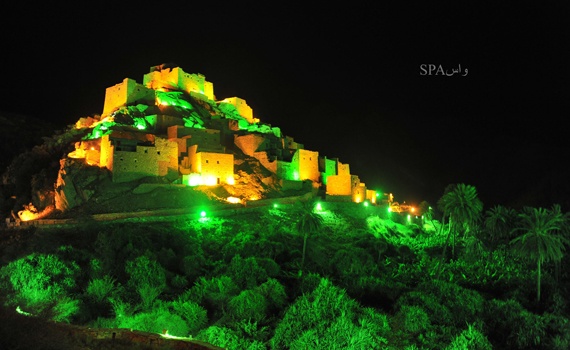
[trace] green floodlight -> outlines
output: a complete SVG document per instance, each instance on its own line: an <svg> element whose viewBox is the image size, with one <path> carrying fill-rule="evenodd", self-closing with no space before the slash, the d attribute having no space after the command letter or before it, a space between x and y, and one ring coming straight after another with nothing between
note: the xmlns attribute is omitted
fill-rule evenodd
<svg viewBox="0 0 570 350"><path fill-rule="evenodd" d="M317 202L315 206L315 210L317 211L321 211L323 210L322 205L320 202Z"/></svg>
<svg viewBox="0 0 570 350"><path fill-rule="evenodd" d="M32 314L24 311L19 307L21 306L17 306L16 311L18 313L22 315L28 316L32 316Z"/></svg>
<svg viewBox="0 0 570 350"><path fill-rule="evenodd" d="M205 218L207 215L206 211L202 210L200 213L200 216L203 218Z"/></svg>
<svg viewBox="0 0 570 350"><path fill-rule="evenodd" d="M364 201L363 204L365 207L368 207L369 205L368 201Z"/></svg>
<svg viewBox="0 0 570 350"><path fill-rule="evenodd" d="M277 208L278 206L277 202L276 204L275 202L273 205L273 208Z"/></svg>

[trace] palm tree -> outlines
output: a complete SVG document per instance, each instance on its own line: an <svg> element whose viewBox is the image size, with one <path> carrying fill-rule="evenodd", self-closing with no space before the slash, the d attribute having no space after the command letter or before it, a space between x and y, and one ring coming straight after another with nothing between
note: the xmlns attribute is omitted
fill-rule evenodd
<svg viewBox="0 0 570 350"><path fill-rule="evenodd" d="M299 272L299 276L302 275L304 266L307 240L309 236L319 231L323 225L323 217L319 214L315 212L314 208L315 206L313 201L306 201L302 202L297 213L298 217L296 224L296 231L303 235L303 244L302 255L301 268Z"/></svg>
<svg viewBox="0 0 570 350"><path fill-rule="evenodd" d="M455 231L463 231L466 236L472 228L479 221L483 206L482 202L478 198L475 186L461 184L455 185L448 185L443 195L438 202L438 207L443 213L442 228L447 216L449 220L448 235L444 249L444 255L450 236L452 241L452 256L455 257ZM452 227L452 224L459 228Z"/></svg>
<svg viewBox="0 0 570 350"><path fill-rule="evenodd" d="M495 248L498 244L507 243L510 241L510 234L517 218L517 212L513 209L501 205L497 205L486 211L484 225L492 248Z"/></svg>
<svg viewBox="0 0 570 350"><path fill-rule="evenodd" d="M564 237L556 234L562 230L565 220L558 207L554 207L552 211L542 208L538 208L524 207L522 212L518 215L519 221L517 227L511 232L523 231L522 235L512 240L511 243L515 251L524 257L535 261L537 265L537 299L540 303L541 291L541 267L543 263L551 261L558 262L563 258L564 244L568 244L568 240Z"/></svg>

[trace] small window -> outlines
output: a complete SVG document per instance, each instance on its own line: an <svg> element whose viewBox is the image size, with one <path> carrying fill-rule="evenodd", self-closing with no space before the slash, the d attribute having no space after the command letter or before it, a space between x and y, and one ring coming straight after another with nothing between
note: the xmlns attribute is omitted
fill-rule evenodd
<svg viewBox="0 0 570 350"><path fill-rule="evenodd" d="M206 160L206 163L209 163L209 160Z"/></svg>
<svg viewBox="0 0 570 350"><path fill-rule="evenodd" d="M219 164L219 160L218 159L217 164Z"/></svg>
<svg viewBox="0 0 570 350"><path fill-rule="evenodd" d="M160 151L157 151L157 155L160 155Z"/></svg>

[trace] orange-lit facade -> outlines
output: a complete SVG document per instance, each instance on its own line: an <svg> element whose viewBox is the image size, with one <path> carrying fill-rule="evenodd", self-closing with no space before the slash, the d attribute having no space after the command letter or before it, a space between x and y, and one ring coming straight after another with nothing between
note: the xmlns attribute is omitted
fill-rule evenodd
<svg viewBox="0 0 570 350"><path fill-rule="evenodd" d="M141 85L132 79L126 78L120 83L106 89L102 118L111 121L121 109L138 104L154 106L156 114L144 115L144 130L139 130L135 127L112 130L97 138L82 141L76 144L76 150L70 154L69 158L84 158L87 163L109 169L115 182L133 181L147 176L170 177L176 183L191 185L206 185L233 184L236 178L234 152L226 149L239 149L245 156L254 158L278 179L283 187L300 190L303 181L312 181L314 186L325 186L327 200L376 203L376 192L366 188L356 175L350 173L350 166L336 159L320 156L319 152L305 149L303 144L296 142L292 137L282 135L279 129L260 123L258 119L253 117L253 111L243 98L231 97L215 102L213 84L207 81L202 74L187 74L179 67L169 67L162 65L154 67L145 75ZM178 100L192 117L187 120L169 112L168 108L175 108ZM103 120L82 118L77 125L78 129L92 127ZM202 120L195 120L209 115L214 122L204 126ZM183 92L197 99L196 104L186 101ZM167 104L163 98L170 98Z"/></svg>

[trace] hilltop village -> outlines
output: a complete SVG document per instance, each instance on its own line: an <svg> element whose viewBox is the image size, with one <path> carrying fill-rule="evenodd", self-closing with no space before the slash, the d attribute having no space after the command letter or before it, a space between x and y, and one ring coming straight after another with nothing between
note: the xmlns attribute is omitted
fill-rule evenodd
<svg viewBox="0 0 570 350"><path fill-rule="evenodd" d="M310 182L310 192L324 194L326 201L365 202L376 203L376 192L367 188L357 175L351 174L349 165L307 149L291 137L282 134L279 128L260 122L244 99L233 97L217 100L214 94L214 86L201 74L189 74L176 65L165 64L149 68L150 72L144 75L142 84L130 78L106 89L103 111L100 116L80 118L74 128L85 131L85 136L75 144L75 150L62 160L55 192L55 209L64 212L84 201L91 195L70 179L69 162L82 162L88 166L107 170L113 183L118 184L154 178L172 186L202 188L224 187L228 201L235 203L263 199L264 191L237 191L236 187L243 186L246 172L239 170L245 159L254 159L262 170L261 185L285 191L300 190Z"/></svg>

